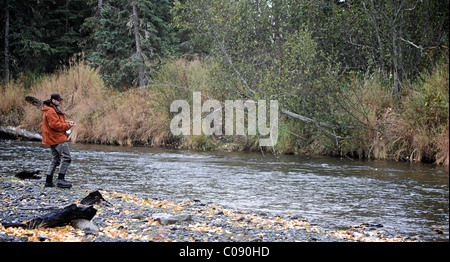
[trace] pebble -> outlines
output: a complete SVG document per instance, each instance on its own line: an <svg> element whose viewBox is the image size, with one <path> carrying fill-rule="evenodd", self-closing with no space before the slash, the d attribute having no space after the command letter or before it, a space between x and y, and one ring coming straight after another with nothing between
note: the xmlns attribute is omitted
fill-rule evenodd
<svg viewBox="0 0 450 262"><path fill-rule="evenodd" d="M358 232L353 231L343 236L310 223L298 215L291 215L283 216L260 211L237 210L198 200L168 201L156 197L148 198L142 198L124 193L105 191L100 191L103 196L111 205L102 203L93 206L98 210L96 216L83 227L75 224L76 229L69 226L60 229L61 234L69 234L64 241L107 242L137 241L198 242L258 242L262 241L277 242L311 242L322 241L331 242L358 241L366 237L364 231ZM15 179L0 177L0 216L3 223L22 222L28 220L73 203L78 203L86 196L98 188L74 188L70 189L48 188L43 187L44 181L23 181ZM32 241L60 241L53 236L47 235L45 230L35 229L32 234L35 238L31 236L16 236L8 234L4 227L0 225L0 241L15 242ZM377 236L372 235L366 239L372 239ZM381 226L377 225L377 231Z"/></svg>

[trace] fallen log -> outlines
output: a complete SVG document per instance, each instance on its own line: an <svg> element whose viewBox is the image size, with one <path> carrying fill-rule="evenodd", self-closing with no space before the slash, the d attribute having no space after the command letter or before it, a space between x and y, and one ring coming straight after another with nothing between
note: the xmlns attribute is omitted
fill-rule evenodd
<svg viewBox="0 0 450 262"><path fill-rule="evenodd" d="M84 219L91 220L96 214L97 210L91 206L86 207L84 206L79 206L75 204L67 206L62 209L56 210L48 214L38 218L29 221L29 225L33 228L40 227L40 226L45 227L55 227L64 226L73 222L73 220L80 219Z"/></svg>
<svg viewBox="0 0 450 262"><path fill-rule="evenodd" d="M56 210L40 217L35 218L24 223L1 223L5 228L12 227L22 227L28 229L34 229L42 227L46 228L64 226L72 223L74 220L81 219L91 220L96 214L97 210L91 206L87 206L89 207L73 204L60 209Z"/></svg>
<svg viewBox="0 0 450 262"><path fill-rule="evenodd" d="M27 130L9 126L0 126L0 138L13 139L21 139L33 141L42 141L42 136L39 134L28 131Z"/></svg>
<svg viewBox="0 0 450 262"><path fill-rule="evenodd" d="M81 201L80 203L84 205L89 205L100 204L102 200L103 201L108 204L111 205L108 201L106 201L98 190L92 192L82 200Z"/></svg>
<svg viewBox="0 0 450 262"><path fill-rule="evenodd" d="M93 192L92 192L86 197L82 200L80 205L74 204L58 209L39 217L30 220L22 223L1 223L5 228L12 227L20 227L28 229L33 229L42 227L46 228L63 226L75 223L76 225L78 221L89 221L95 216L97 211L92 205L95 204L100 204L101 201L105 201L107 204L112 205L107 201L106 201L98 190Z"/></svg>

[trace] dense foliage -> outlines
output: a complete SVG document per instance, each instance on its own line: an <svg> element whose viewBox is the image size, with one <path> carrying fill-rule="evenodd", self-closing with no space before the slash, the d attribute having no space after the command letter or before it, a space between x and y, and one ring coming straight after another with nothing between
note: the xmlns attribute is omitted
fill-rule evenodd
<svg viewBox="0 0 450 262"><path fill-rule="evenodd" d="M155 1L143 0L127 1L121 0L101 1L67 0L63 1L41 0L8 0L1 3L2 12L0 19L5 26L1 28L4 39L0 45L5 52L3 57L5 62L0 67L4 73L2 77L6 80L17 78L21 75L34 76L51 73L60 68L69 64L74 55L79 56L83 54L95 66L99 66L104 79L109 85L119 89L125 88L135 84L143 84L148 83L152 72L160 60L175 50L177 41L173 29L170 25L171 19L170 9L173 3L169 0L159 0Z"/></svg>
<svg viewBox="0 0 450 262"><path fill-rule="evenodd" d="M0 3L1 42L0 47L3 51L1 67L3 84L18 82L22 88L36 87L33 92L50 92L47 88L56 88L51 84L47 84L44 76L51 74L70 86L58 88L76 93L80 85L80 80L70 79L73 70L60 70L77 64L87 65L97 71L86 70L90 75L99 73L103 83L83 87L84 92L114 92L151 84L164 84L147 89L153 93L148 97L165 97L155 102L145 100L146 106L131 106L137 110L155 110L167 115L169 102L178 99L190 99L190 91L201 90L205 95L222 101L228 99L278 99L280 106L280 138L274 151L289 153L303 152L326 153L333 152L339 155L385 159L407 159L431 162L448 162L448 67L449 17L448 0L430 1L408 0L393 1L313 0L300 1L294 0L79 0L5 0ZM5 102L0 107L2 112L16 112L1 118L14 123L20 122L21 110L14 107L21 89L13 84L1 89ZM201 148L212 148L215 143L205 137L189 138L166 138L168 131L161 127L168 122L166 118L157 120L162 141L175 141ZM123 136L127 145L135 141L147 141L146 132ZM228 142L237 142L245 149L259 149L250 138L243 142L236 138L229 138ZM123 128L117 127L117 135L107 136L109 141L118 141ZM109 114L117 119L117 124L134 120ZM127 125L140 128L145 119ZM133 101L124 101L128 106Z"/></svg>

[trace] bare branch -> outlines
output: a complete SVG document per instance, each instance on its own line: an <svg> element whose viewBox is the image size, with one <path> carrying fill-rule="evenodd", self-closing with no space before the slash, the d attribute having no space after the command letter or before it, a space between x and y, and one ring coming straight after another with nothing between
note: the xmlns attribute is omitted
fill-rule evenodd
<svg viewBox="0 0 450 262"><path fill-rule="evenodd" d="M321 128L324 127L334 130L336 130L344 128L349 129L354 129L358 127L352 126L337 126L322 122L317 121L311 118L300 115L286 110L281 110L281 113L293 118L298 119L304 122L316 125L316 126Z"/></svg>
<svg viewBox="0 0 450 262"><path fill-rule="evenodd" d="M412 42L404 39L405 38L399 37L399 39L411 45L416 48L420 49L422 52L423 48L422 46L418 46Z"/></svg>
<svg viewBox="0 0 450 262"><path fill-rule="evenodd" d="M247 83L247 82L242 76L238 70L237 70L227 52L223 44L218 38L215 30L213 30L214 37L225 57L227 61L230 65L231 67L240 79L248 91L249 90L254 96L255 92L255 91L250 88Z"/></svg>

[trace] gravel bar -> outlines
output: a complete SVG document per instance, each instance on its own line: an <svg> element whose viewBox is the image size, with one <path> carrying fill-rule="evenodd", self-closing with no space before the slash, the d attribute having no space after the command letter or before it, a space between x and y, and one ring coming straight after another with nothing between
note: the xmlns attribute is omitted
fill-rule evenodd
<svg viewBox="0 0 450 262"><path fill-rule="evenodd" d="M43 188L44 180L22 180L4 175L0 177L0 242L159 242L401 242L418 240L392 236L384 231L382 225L373 225L366 223L350 226L345 230L330 230L309 222L297 214L280 215L256 210L252 211L234 209L198 200L187 200L177 201L160 199L156 197L148 198L125 193L94 188L75 187L71 189ZM93 206L98 211L91 221L94 226L83 228L73 224L61 227L29 229L20 227L4 227L5 223L22 223L71 204L79 204L82 199L95 190L99 190L107 202L103 201Z"/></svg>

